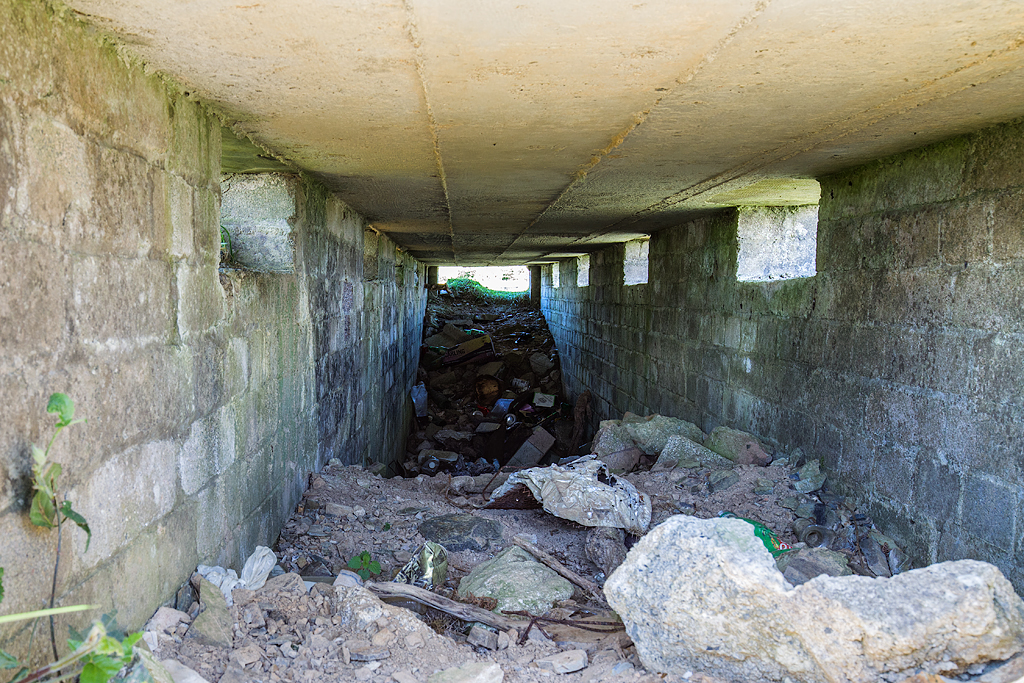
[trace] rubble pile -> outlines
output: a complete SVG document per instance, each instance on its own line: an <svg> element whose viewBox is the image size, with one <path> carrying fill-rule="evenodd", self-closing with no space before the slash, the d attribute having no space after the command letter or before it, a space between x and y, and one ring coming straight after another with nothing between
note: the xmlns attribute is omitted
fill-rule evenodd
<svg viewBox="0 0 1024 683"><path fill-rule="evenodd" d="M495 308L436 297L427 321L420 380L411 395L418 417L399 476L384 479L382 466L345 466L335 460L310 477L309 486L272 552L258 549L239 580L229 569L203 567L170 607L160 609L147 628L146 641L177 683L313 683L342 680L390 683L600 681L713 683L731 681L968 681L1010 683L1024 674L1024 606L995 567L967 560L914 570L897 542L881 534L853 500L833 492L820 462L797 449L787 455L741 431L719 426L710 432L675 416L629 414L602 422L589 442L587 391L570 406L562 392L558 356L540 313L513 303ZM252 567L269 561L278 562L264 586Z"/></svg>
<svg viewBox="0 0 1024 683"><path fill-rule="evenodd" d="M551 460L571 454L574 422L572 408L563 402L559 361L550 333L539 311L512 305L501 307L498 312L480 312L491 308L449 306L431 309L425 327L419 381L412 395L417 410L418 428L408 439L406 460L402 464L404 476L450 471L454 476L490 473L505 465L532 466L547 456Z"/></svg>

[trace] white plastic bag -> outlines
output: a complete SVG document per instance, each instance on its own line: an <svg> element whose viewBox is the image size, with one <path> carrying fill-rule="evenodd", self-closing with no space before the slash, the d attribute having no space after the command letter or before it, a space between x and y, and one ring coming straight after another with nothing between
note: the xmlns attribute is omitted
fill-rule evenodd
<svg viewBox="0 0 1024 683"><path fill-rule="evenodd" d="M518 484L526 486L546 512L590 527L601 526L621 528L635 535L643 535L651 522L652 506L650 499L626 480L610 474L605 464L590 454L563 467L555 465L528 469L510 475L507 481L491 494L490 501L496 501Z"/></svg>
<svg viewBox="0 0 1024 683"><path fill-rule="evenodd" d="M237 588L245 588L256 590L264 585L277 560L275 555L269 547L258 546L246 561L242 571L242 575L240 579L235 571L218 566L199 565L196 570L201 576L218 587L224 596L228 606L234 605L231 591Z"/></svg>

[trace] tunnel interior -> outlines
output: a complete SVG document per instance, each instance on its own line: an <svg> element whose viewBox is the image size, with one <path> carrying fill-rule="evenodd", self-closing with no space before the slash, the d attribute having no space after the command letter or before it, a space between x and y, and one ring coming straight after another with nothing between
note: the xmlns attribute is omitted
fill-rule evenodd
<svg viewBox="0 0 1024 683"><path fill-rule="evenodd" d="M816 173L781 173L744 184L732 180L665 203L648 223L575 225L572 193L555 197L564 241L524 229L514 238L485 225L478 236L399 228L353 207L351 196L380 192L374 182L302 168L226 123L221 109L128 56L81 21L40 3L2 1L0 21L0 62L0 396L8 414L0 430L0 523L5 611L35 609L51 578L38 571L54 540L25 521L32 496L32 449L53 433L46 401L52 392L67 392L88 422L68 430L59 443L63 492L92 524L93 536L67 535L59 600L116 607L123 622L137 628L177 593L199 563L239 568L257 546L273 544L316 474L329 463L398 469L417 424L413 402L431 286L458 242L458 266L513 264L530 268L530 300L546 321L560 361L559 391L570 405L589 391L588 439L603 421L656 414L692 422L707 434L723 426L749 433L780 459L798 450L822 466L836 492L855 500L920 565L967 558L993 563L1018 591L1024 589L1024 391L1024 121L998 108L981 123ZM605 202L594 166L574 176L573 192ZM0 643L20 642L24 626L0 627ZM401 196L402 180L389 175L385 191ZM432 214L437 206L415 205L408 212Z"/></svg>

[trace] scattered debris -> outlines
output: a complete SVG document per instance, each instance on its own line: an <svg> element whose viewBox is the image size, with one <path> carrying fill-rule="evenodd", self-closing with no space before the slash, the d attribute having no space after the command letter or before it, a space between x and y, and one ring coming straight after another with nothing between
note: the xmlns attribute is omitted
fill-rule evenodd
<svg viewBox="0 0 1024 683"><path fill-rule="evenodd" d="M325 683L342 680L388 683L486 681L536 683L557 677L582 683L723 683L741 680L899 681L912 674L944 680L1008 683L1020 679L1021 659L998 663L1022 650L1022 604L995 568L964 561L911 571L909 557L849 500L831 491L820 462L799 452L774 453L752 435L720 426L707 436L693 423L670 416L628 414L604 422L588 444L591 395L584 390L571 406L562 392L559 358L541 314L520 304L480 306L461 296L431 296L417 387L411 393L418 417L401 465L342 466L336 459L310 477L309 487L264 564L278 563L263 587L236 585L232 572L218 567L221 589L199 576L181 591L149 621L144 638L156 657L167 661L177 683Z"/></svg>

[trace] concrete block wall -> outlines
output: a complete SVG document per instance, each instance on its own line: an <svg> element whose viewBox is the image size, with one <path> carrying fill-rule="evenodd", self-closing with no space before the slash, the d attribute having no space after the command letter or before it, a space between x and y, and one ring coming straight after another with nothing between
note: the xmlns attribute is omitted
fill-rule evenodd
<svg viewBox="0 0 1024 683"><path fill-rule="evenodd" d="M708 431L721 423L749 430L785 452L797 447L823 460L835 487L864 503L880 527L903 544L920 563L970 557L996 563L1019 590L1024 590L1024 457L1024 285L1024 122L1015 122L821 178L816 276L779 282L749 283L736 281L737 214L728 210L655 234L651 240L648 285L621 286L621 245L591 255L590 287L576 288L574 260L561 261L560 288L551 288L550 268L545 274L543 308L559 347L567 389L574 395L587 387L595 394L596 419L618 417L625 411L669 414L692 420Z"/></svg>
<svg viewBox="0 0 1024 683"><path fill-rule="evenodd" d="M383 279L363 283L365 222L313 180L296 178L295 273L219 272L220 122L206 108L126 59L73 19L38 2L0 0L0 398L6 410L0 433L0 566L5 569L2 614L37 609L48 595L57 535L29 524L31 443L44 444L53 431L45 407L50 392L68 392L87 421L63 433L52 455L65 469L58 486L91 523L94 539L86 552L84 533L65 529L57 603L89 603L116 610L123 626L138 627L185 581L198 563L239 566L257 544L270 544L306 486L308 474L334 454L353 463L384 457L405 435L383 432L398 428L417 357L394 329L416 341L423 310L422 267L385 240L376 240ZM0 647L21 656L27 643L21 623L0 630ZM400 264L404 280L386 281L389 264ZM356 428L360 420L381 425L368 435ZM98 614L82 614L68 619L80 626Z"/></svg>
<svg viewBox="0 0 1024 683"><path fill-rule="evenodd" d="M423 286L425 266L398 249L394 242L371 229L365 220L316 182L306 179L300 190L300 251L308 281L316 344L316 395L322 411L319 421L318 464L337 458L346 464L391 463L404 451L404 439L412 415L408 395L415 378L426 296Z"/></svg>

